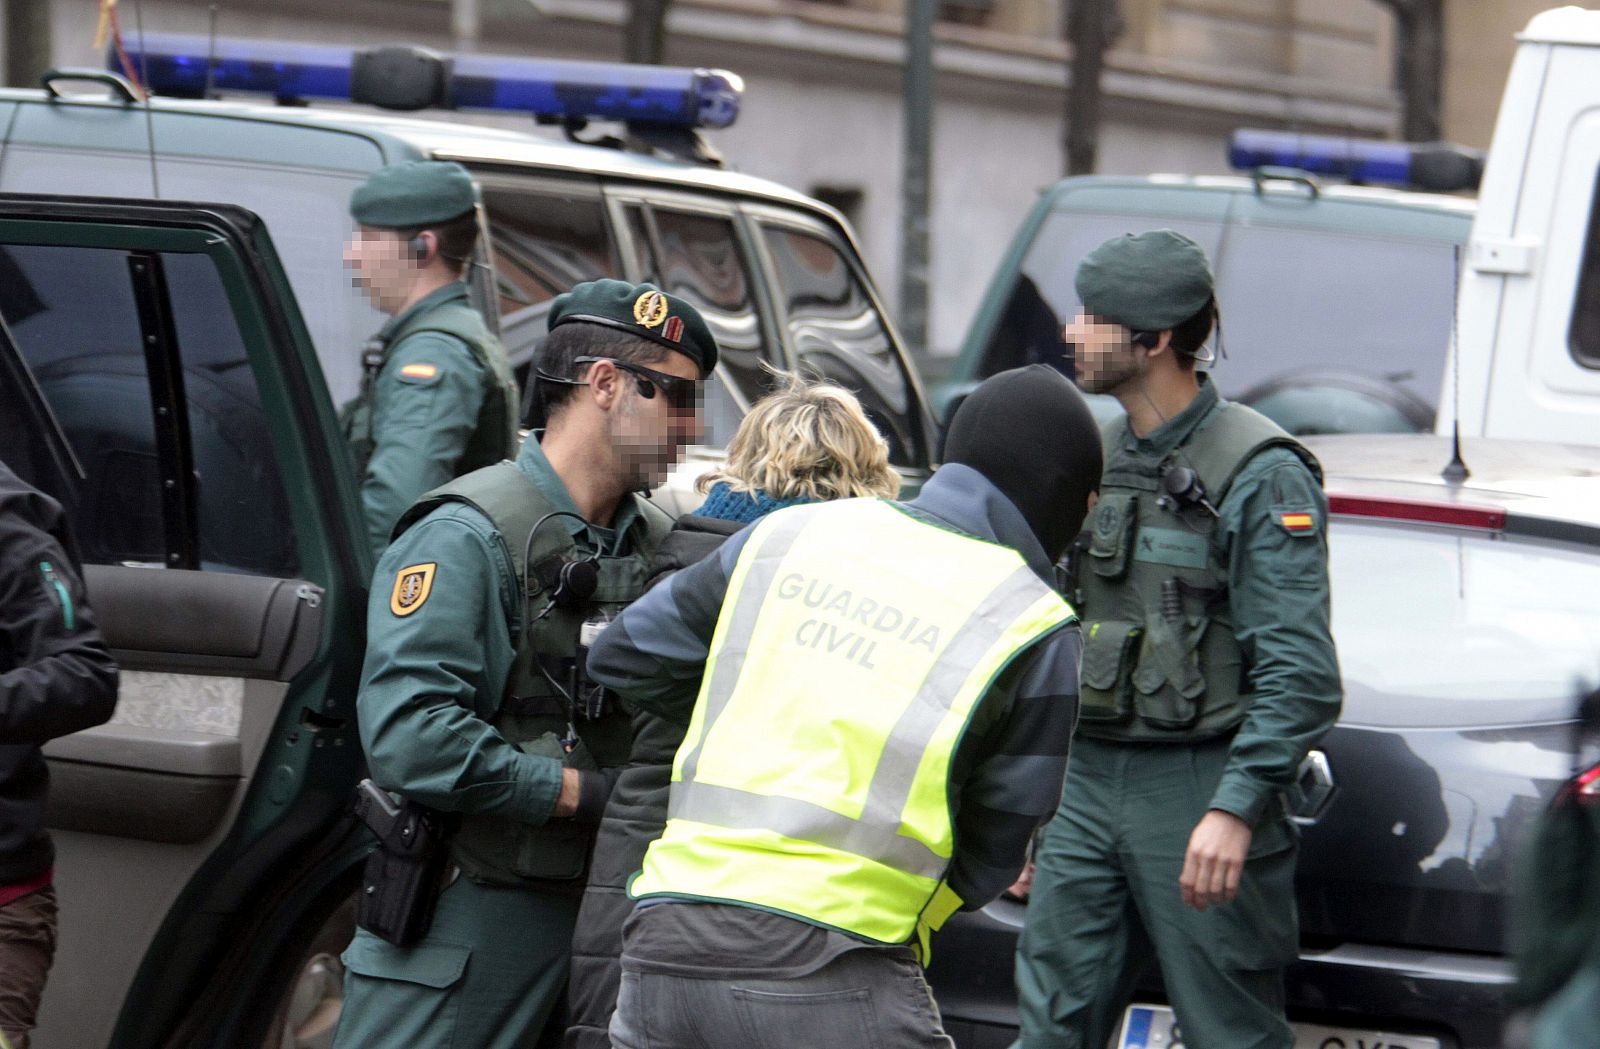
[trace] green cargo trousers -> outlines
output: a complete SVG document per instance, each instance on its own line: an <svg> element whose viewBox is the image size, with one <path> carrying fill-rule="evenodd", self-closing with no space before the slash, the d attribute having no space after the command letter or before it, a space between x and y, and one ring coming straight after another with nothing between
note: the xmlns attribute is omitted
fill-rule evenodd
<svg viewBox="0 0 1600 1049"><path fill-rule="evenodd" d="M566 986L578 898L512 888L485 886L460 877L442 892L431 928L419 943L402 949L359 929L342 958L346 966L344 1007L333 1046L341 1049L534 1049Z"/></svg>
<svg viewBox="0 0 1600 1049"><path fill-rule="evenodd" d="M1255 829L1237 900L1199 912L1183 905L1178 884L1190 835L1212 799L1227 758L1227 740L1190 744L1119 744L1076 738L1062 800L1035 853L1036 871L1018 952L1016 974L1021 1024L1020 1049L1103 1049L1115 1032L1134 983L1154 955L1188 1049L1289 1049L1294 1039L1284 1017L1282 969L1296 954L1298 935L1293 883L1298 832L1275 805Z"/></svg>

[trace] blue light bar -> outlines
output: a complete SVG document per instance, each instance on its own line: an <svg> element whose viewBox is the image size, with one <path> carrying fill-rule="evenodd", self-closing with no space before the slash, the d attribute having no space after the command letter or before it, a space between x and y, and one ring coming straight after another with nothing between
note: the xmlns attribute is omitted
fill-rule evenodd
<svg viewBox="0 0 1600 1049"><path fill-rule="evenodd" d="M1271 166L1295 168L1311 173L1338 176L1361 182L1372 182L1403 186L1408 184L1411 150L1409 144L1281 132L1243 129L1234 132L1229 145L1229 162L1234 169L1247 170Z"/></svg>
<svg viewBox="0 0 1600 1049"><path fill-rule="evenodd" d="M437 108L524 112L553 121L596 119L671 128L725 128L736 120L744 82L734 73L718 70L472 55L452 58L415 48L364 49L271 41L217 40L214 51L208 38L198 35L146 34L141 51L137 37L125 41L133 67L147 70L148 88L157 95L204 98L208 85L214 93L265 93L281 99L326 98L370 103L397 109ZM115 54L109 54L108 67L120 69Z"/></svg>
<svg viewBox="0 0 1600 1049"><path fill-rule="evenodd" d="M1239 129L1230 137L1229 164L1237 170L1252 170L1269 167L1295 168L1309 173L1342 177L1353 182L1444 191L1452 191L1475 188L1481 176L1484 153L1445 143L1418 144L1246 129Z"/></svg>

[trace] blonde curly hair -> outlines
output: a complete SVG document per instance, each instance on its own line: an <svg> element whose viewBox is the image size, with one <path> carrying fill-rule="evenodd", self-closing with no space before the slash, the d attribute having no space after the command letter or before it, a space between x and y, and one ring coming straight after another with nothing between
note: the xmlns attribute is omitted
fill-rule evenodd
<svg viewBox="0 0 1600 1049"><path fill-rule="evenodd" d="M837 385L779 371L782 387L756 401L729 444L726 464L698 479L696 487L703 494L720 481L736 492L761 492L777 500L806 499L819 501L857 497L893 498L899 492L900 476L889 466L886 442L866 416L855 394Z"/></svg>

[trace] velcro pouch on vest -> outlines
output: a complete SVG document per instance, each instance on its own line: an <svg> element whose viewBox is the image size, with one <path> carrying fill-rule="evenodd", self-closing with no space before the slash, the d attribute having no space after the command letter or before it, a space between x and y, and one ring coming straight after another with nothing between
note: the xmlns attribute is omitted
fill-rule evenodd
<svg viewBox="0 0 1600 1049"><path fill-rule="evenodd" d="M1092 513L1087 561L1091 569L1100 577L1110 580L1121 579L1126 575L1130 563L1137 523L1137 507L1135 494L1130 492L1114 492L1102 496Z"/></svg>
<svg viewBox="0 0 1600 1049"><path fill-rule="evenodd" d="M1107 722L1125 720L1131 712L1130 678L1142 629L1140 624L1121 621L1097 621L1089 624L1084 636L1081 663L1079 716L1081 720Z"/></svg>
<svg viewBox="0 0 1600 1049"><path fill-rule="evenodd" d="M1136 709L1144 721L1160 728L1185 729L1194 725L1201 713L1201 700L1206 692L1206 680L1200 666L1199 647L1209 622L1205 617L1191 617L1170 621L1157 615L1148 620L1139 659L1133 673Z"/></svg>

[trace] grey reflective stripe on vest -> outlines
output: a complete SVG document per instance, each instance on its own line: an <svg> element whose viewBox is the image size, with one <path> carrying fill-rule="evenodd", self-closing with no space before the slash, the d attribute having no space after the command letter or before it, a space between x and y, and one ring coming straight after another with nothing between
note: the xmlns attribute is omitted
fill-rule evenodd
<svg viewBox="0 0 1600 1049"><path fill-rule="evenodd" d="M700 740L684 762L680 781L673 784L669 802L669 817L740 829L763 829L871 859L898 871L939 879L949 863L925 844L899 832L920 761L975 665L1003 636L1009 626L1037 601L1045 586L1028 566L1022 564L988 594L942 652L887 738L859 820L812 803L697 782L694 777L701 749L717 718L725 709L745 661L757 613L768 592L782 554L778 552L768 564L752 567L736 605L737 655L719 652ZM800 528L795 526L782 537L781 552L787 552ZM747 605L746 599L753 593L758 599Z"/></svg>

